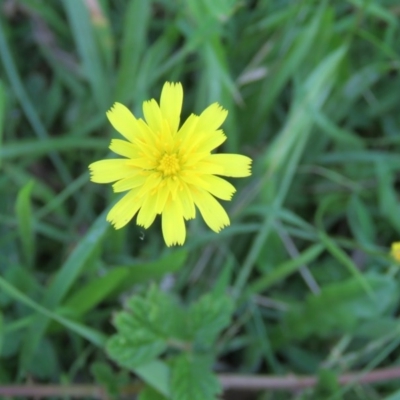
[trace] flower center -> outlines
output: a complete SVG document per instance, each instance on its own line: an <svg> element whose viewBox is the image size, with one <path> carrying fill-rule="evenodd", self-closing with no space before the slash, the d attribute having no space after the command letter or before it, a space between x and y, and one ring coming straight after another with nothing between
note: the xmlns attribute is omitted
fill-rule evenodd
<svg viewBox="0 0 400 400"><path fill-rule="evenodd" d="M177 154L164 154L161 159L160 161L157 169L161 172L162 172L164 176L168 176L175 175L180 169L180 165L179 160L176 155Z"/></svg>

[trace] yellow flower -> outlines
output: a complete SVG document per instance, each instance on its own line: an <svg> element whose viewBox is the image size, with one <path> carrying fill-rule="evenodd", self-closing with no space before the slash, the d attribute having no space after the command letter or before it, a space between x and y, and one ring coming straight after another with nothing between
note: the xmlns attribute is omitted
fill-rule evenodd
<svg viewBox="0 0 400 400"><path fill-rule="evenodd" d="M211 104L199 116L192 114L180 128L180 116L183 99L183 89L181 83L167 83L163 86L159 106L154 99L143 102L143 112L145 120L137 119L124 105L117 103L107 112L107 116L113 127L128 140L111 140L110 149L124 158L103 160L92 163L89 167L92 181L98 183L117 182L113 184L114 192L129 192L108 212L107 219L117 229L122 228L137 214L137 224L146 228L152 224L158 214L162 214L162 231L167 246L184 244L186 234L185 220L196 218L196 206L206 223L213 231L218 232L230 223L228 215L215 197L230 201L235 190L231 183L215 175L234 177L245 177L250 175L251 158L236 154L211 154L212 150L219 146L227 139L219 128L226 118L228 112L216 103Z"/></svg>
<svg viewBox="0 0 400 400"><path fill-rule="evenodd" d="M400 262L400 242L393 242L391 246L391 255L393 258L395 260Z"/></svg>

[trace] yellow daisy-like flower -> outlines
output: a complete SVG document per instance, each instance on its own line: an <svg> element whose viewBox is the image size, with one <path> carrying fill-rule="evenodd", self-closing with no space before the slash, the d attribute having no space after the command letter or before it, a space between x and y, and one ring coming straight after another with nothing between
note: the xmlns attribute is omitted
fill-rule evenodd
<svg viewBox="0 0 400 400"><path fill-rule="evenodd" d="M393 259L399 262L400 262L400 242L393 242L391 246L391 255Z"/></svg>
<svg viewBox="0 0 400 400"><path fill-rule="evenodd" d="M218 232L230 223L228 215L215 197L230 201L235 189L230 183L216 175L235 177L245 177L251 175L250 166L252 160L244 155L232 154L211 154L212 150L219 146L227 139L219 128L227 116L227 111L215 103L206 108L199 116L192 114L180 128L180 117L183 99L183 89L181 83L167 83L163 87L159 105L154 99L143 102L143 112L145 120L138 119L123 105L117 102L106 114L113 127L127 140L111 140L110 149L124 158L103 160L92 163L89 167L92 181L98 183L117 182L113 184L114 192L129 192L108 212L107 219L117 229L122 228L137 214L137 224L147 229L160 213L162 217L162 231L167 246L184 244L186 234L185 221L196 217L196 206L206 223L213 231Z"/></svg>

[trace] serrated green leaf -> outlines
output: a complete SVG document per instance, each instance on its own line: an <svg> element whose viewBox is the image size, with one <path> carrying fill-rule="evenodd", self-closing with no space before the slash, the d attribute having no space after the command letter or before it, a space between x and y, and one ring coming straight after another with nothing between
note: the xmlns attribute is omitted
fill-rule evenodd
<svg viewBox="0 0 400 400"><path fill-rule="evenodd" d="M180 337L180 330L184 321L184 311L175 297L171 294L163 292L154 285L150 287L150 288L145 298L137 296L132 298L127 302L127 306L131 313L139 324L143 326L165 339L176 336Z"/></svg>
<svg viewBox="0 0 400 400"><path fill-rule="evenodd" d="M188 353L184 353L176 357L172 366L171 387L171 395L174 400L215 400L217 395L221 392L221 386L216 376L212 371L212 365L208 357L201 357Z"/></svg>
<svg viewBox="0 0 400 400"><path fill-rule="evenodd" d="M167 345L165 340L156 333L145 327L139 323L130 315L126 313L120 313L117 317L116 325L121 333L113 336L108 340L106 348L109 356L121 365L131 369L151 361L166 350Z"/></svg>
<svg viewBox="0 0 400 400"><path fill-rule="evenodd" d="M220 332L229 323L233 309L233 302L230 297L211 294L207 294L191 307L184 309L172 295L161 291L153 285L145 296L136 295L127 301L127 310L117 314L113 321L118 333L111 337L106 345L109 356L119 364L137 373L138 368L153 361L170 347L185 349L188 341L194 340L196 346L203 347L212 345Z"/></svg>
<svg viewBox="0 0 400 400"><path fill-rule="evenodd" d="M223 329L229 324L234 307L233 300L227 296L215 296L211 294L206 294L197 302L190 307L189 312L190 330L192 333L194 341L197 345L204 346L211 346L221 331Z"/></svg>
<svg viewBox="0 0 400 400"><path fill-rule="evenodd" d="M118 330L118 334L113 336L108 342L107 349L110 357L119 363L129 368L133 368L151 361L167 349L167 340L175 335L178 331L179 322L185 321L178 304L172 296L161 291L153 285L145 296L133 296L127 303L127 310L116 315L114 322L115 326ZM176 319L177 315L179 320Z"/></svg>

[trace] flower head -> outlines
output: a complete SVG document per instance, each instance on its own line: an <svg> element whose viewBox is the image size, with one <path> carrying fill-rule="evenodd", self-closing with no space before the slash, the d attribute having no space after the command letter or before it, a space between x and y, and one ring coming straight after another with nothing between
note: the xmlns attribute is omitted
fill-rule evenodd
<svg viewBox="0 0 400 400"><path fill-rule="evenodd" d="M400 242L393 242L391 246L391 255L393 259L399 262L400 262Z"/></svg>
<svg viewBox="0 0 400 400"><path fill-rule="evenodd" d="M144 120L136 118L124 105L117 103L107 112L107 116L112 125L126 140L115 139L111 141L110 150L124 158L103 160L92 163L89 167L92 181L98 183L106 183L115 182L113 186L114 192L128 192L123 198L115 204L108 214L107 219L116 229L123 228L137 213L137 224L148 229L159 213L162 217L162 231L167 246L184 244L186 235L185 220L195 218L197 208L208 226L216 233L230 224L229 217L216 198L230 201L235 190L232 184L216 175L234 177L245 177L250 175L251 158L236 154L212 154L211 151L222 144L227 138L219 128L226 118L228 112L216 103L210 105L199 116L192 113L180 128L180 116L183 99L182 84L166 82L162 90L160 104L153 99L143 103Z"/></svg>

